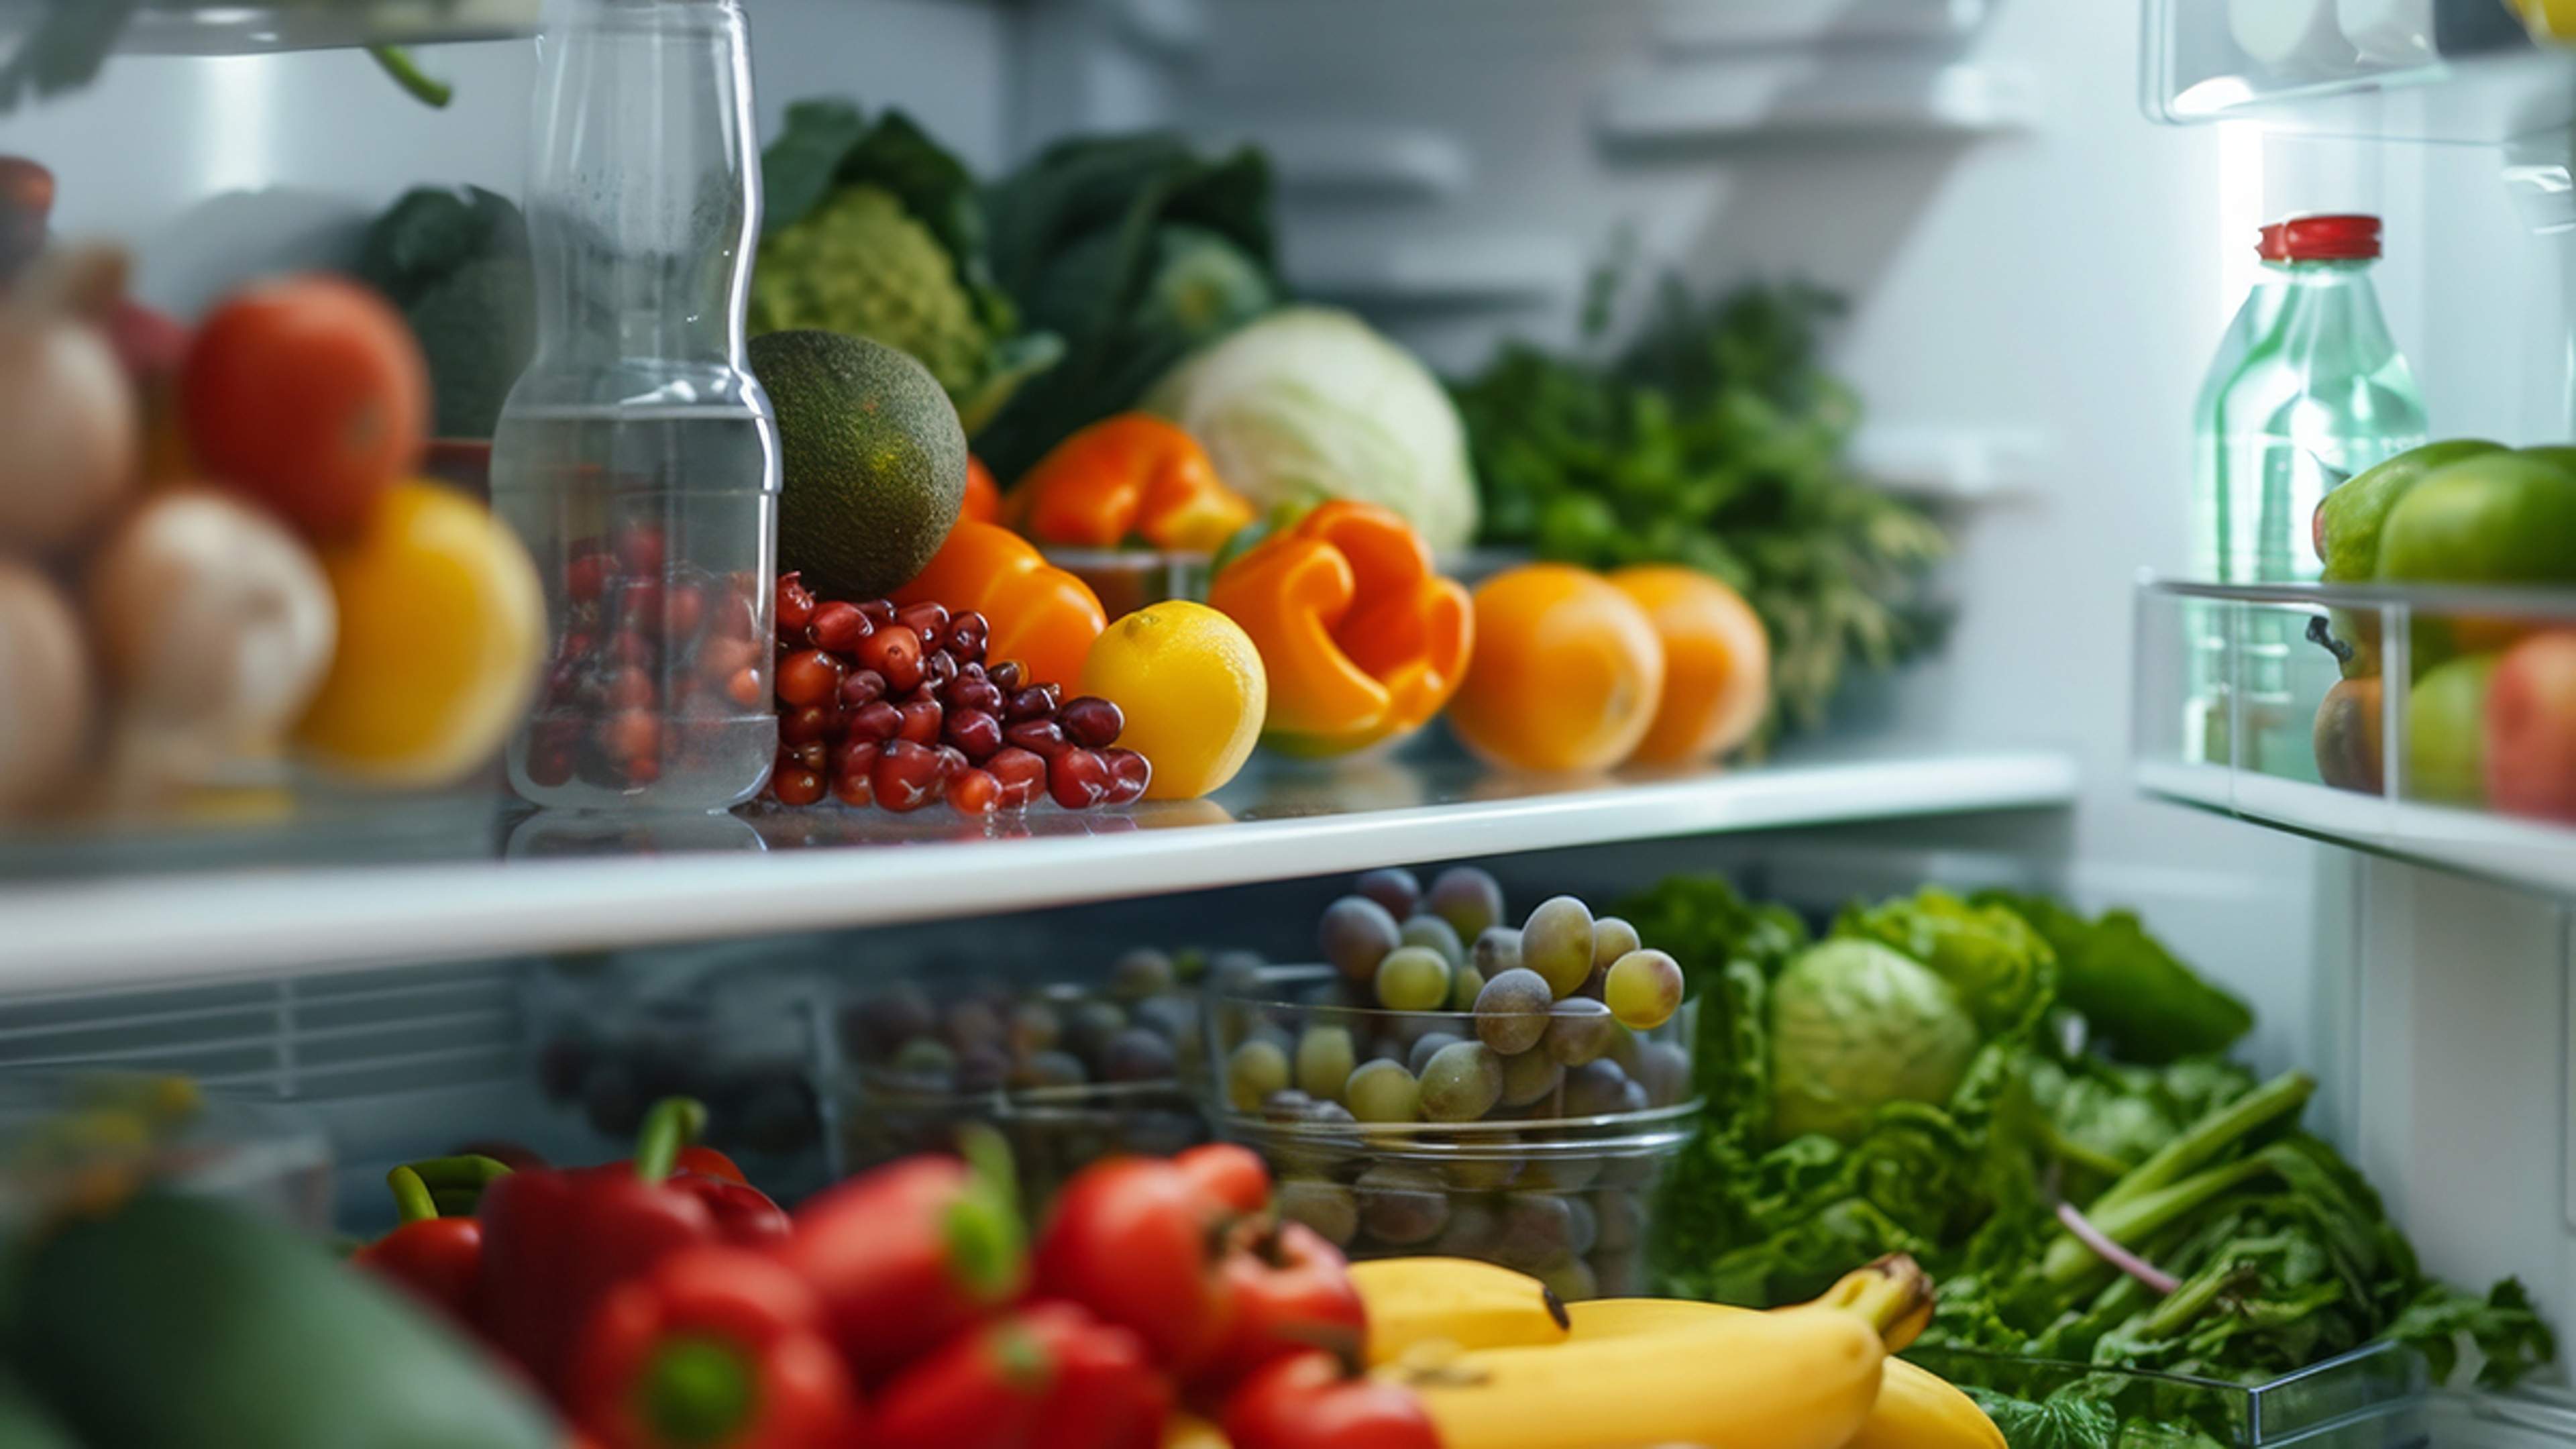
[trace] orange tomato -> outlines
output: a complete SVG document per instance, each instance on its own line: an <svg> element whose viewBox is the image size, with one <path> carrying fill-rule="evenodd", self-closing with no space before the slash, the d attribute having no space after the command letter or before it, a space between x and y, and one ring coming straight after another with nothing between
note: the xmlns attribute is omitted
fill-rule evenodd
<svg viewBox="0 0 2576 1449"><path fill-rule="evenodd" d="M405 323L384 300L358 284L322 275L265 283L235 294L207 318L188 349L180 380L182 417L195 459L224 483L270 507L299 531L316 540L344 540L360 533L386 490L413 467L426 436L430 396L426 365Z"/></svg>
<svg viewBox="0 0 2576 1449"><path fill-rule="evenodd" d="M1665 663L1665 689L1653 722L1631 758L1645 764L1684 764L1716 758L1740 746L1758 728L1769 704L1770 642L1760 620L1739 593L1706 573L1679 566L1645 565L1614 571L1607 579L1646 610L1660 639Z"/></svg>
<svg viewBox="0 0 2576 1449"><path fill-rule="evenodd" d="M1463 684L1448 708L1452 727L1469 749L1494 764L1533 772L1588 772L1612 767L1629 757L1654 723L1665 686L1664 649L1646 609L1601 576L1566 565L1541 562L1512 569L1485 582L1474 594L1474 649Z"/></svg>
<svg viewBox="0 0 2576 1449"><path fill-rule="evenodd" d="M1001 501L999 489L989 469L981 460L969 453L966 486L959 516L960 520L991 524L1001 522Z"/></svg>

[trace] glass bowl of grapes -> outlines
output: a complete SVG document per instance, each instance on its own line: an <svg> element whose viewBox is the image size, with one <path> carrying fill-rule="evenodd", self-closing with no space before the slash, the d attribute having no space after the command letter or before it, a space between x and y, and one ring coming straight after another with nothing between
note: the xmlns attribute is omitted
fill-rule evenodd
<svg viewBox="0 0 2576 1449"><path fill-rule="evenodd" d="M1203 1096L1219 1133L1261 1151L1279 1178L1280 1207L1358 1257L1431 1253L1489 1260L1541 1277L1566 1299L1643 1293L1646 1215L1663 1168L1691 1137L1699 1116L1691 1052L1697 1012L1674 958L1641 942L1632 926L1564 895L1542 902L1515 927L1502 924L1502 892L1482 870L1447 871L1424 892L1405 871L1373 872L1324 911L1317 932L1323 963L1213 971L1203 1002L1210 1065Z"/></svg>
<svg viewBox="0 0 2576 1449"><path fill-rule="evenodd" d="M854 1172L913 1152L954 1149L960 1126L978 1122L996 1129L1012 1148L1023 1198L1033 1212L1041 1210L1064 1180L1090 1161L1117 1152L1168 1154L1207 1140L1208 1131L1189 1081L1199 1073L1200 1023L1195 991L1179 982L1165 953L1139 949L1119 958L1105 987L1060 983L1016 987L987 982L940 990L916 981L874 985L849 1001L840 1014L839 1135L843 1170Z"/></svg>

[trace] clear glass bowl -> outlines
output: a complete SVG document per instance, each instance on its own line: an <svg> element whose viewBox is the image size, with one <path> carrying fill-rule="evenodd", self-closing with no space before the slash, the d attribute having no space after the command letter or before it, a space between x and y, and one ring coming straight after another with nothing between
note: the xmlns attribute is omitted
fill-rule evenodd
<svg viewBox="0 0 2576 1449"><path fill-rule="evenodd" d="M1209 1131L1193 1097L1177 1080L945 1094L908 1091L899 1082L870 1085L863 1076L853 1081L841 1107L841 1146L845 1162L853 1172L916 1152L953 1150L960 1129L972 1123L996 1129L1011 1150L1024 1207L1036 1221L1067 1179L1091 1162L1117 1153L1169 1155L1208 1140Z"/></svg>
<svg viewBox="0 0 2576 1449"><path fill-rule="evenodd" d="M48 1072L0 1076L0 1224L38 1218L59 1204L95 1200L99 1194L148 1181L241 1204L314 1234L327 1234L333 1226L332 1153L327 1135L314 1118L285 1104L202 1096L187 1078L116 1072Z"/></svg>
<svg viewBox="0 0 2576 1449"><path fill-rule="evenodd" d="M2132 1421L2187 1422L2219 1443L2251 1449L2297 1444L2309 1449L2422 1449L2431 1443L2429 1377L2422 1357L2397 1342L2377 1342L2261 1383L2249 1383L1925 1346L1909 1349L1905 1355L1955 1383L1988 1387L2036 1402L2065 1394L2102 1404L2123 1427Z"/></svg>
<svg viewBox="0 0 2576 1449"><path fill-rule="evenodd" d="M1356 1061L1414 1058L1416 1046L1435 1032L1475 1041L1473 1013L1390 1011L1344 1005L1340 980L1328 966L1287 966L1242 973L1210 985L1206 999L1210 1070L1201 1094L1219 1134L1260 1151L1280 1180L1282 1208L1359 1258L1428 1252L1491 1261L1542 1277L1565 1299L1644 1293L1649 1214L1663 1170L1696 1133L1701 1107L1691 1085L1696 1001L1650 1032L1613 1027L1611 1048L1600 1060L1618 1067L1617 1075L1586 1069L1588 1080L1464 1121L1359 1122L1336 1098L1314 1092L1331 1067L1298 1084L1299 1044L1316 1029L1348 1032ZM1278 1046L1288 1065L1289 1085L1251 1101L1258 1073L1237 1058L1265 1041Z"/></svg>

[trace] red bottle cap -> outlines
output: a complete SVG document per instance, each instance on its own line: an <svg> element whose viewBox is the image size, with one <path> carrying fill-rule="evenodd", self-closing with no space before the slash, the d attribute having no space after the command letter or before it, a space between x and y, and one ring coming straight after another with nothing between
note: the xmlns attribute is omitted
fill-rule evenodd
<svg viewBox="0 0 2576 1449"><path fill-rule="evenodd" d="M2381 256L2381 219L2366 215L2323 215L2294 218L2262 227L2257 254L2266 261L2305 261L2373 259Z"/></svg>

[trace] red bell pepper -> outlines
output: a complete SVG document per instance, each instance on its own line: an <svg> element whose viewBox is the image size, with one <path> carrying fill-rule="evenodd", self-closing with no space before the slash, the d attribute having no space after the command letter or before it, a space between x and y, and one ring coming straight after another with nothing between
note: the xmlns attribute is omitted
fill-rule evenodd
<svg viewBox="0 0 2576 1449"><path fill-rule="evenodd" d="M1167 1160L1119 1155L1097 1161L1078 1172L1060 1192L1038 1246L1034 1282L1040 1297L1067 1299L1140 1334L1164 1364L1187 1377L1221 1347L1230 1301L1216 1270L1218 1242L1229 1215L1189 1174Z"/></svg>
<svg viewBox="0 0 2576 1449"><path fill-rule="evenodd" d="M1326 1350L1355 1373L1360 1365L1366 1336L1366 1312L1342 1254L1317 1232L1292 1220L1255 1220L1241 1224L1220 1272L1231 1299L1230 1324L1223 1346L1197 1376L1193 1387L1219 1400L1239 1382L1274 1359L1304 1350Z"/></svg>
<svg viewBox="0 0 2576 1449"><path fill-rule="evenodd" d="M780 1255L820 1293L842 1355L869 1388L1018 1296L1028 1277L1025 1246L1007 1149L989 1130L966 1136L968 1159L933 1153L904 1159L827 1189L802 1205Z"/></svg>
<svg viewBox="0 0 2576 1449"><path fill-rule="evenodd" d="M719 1240L744 1247L774 1247L788 1240L793 1226L786 1212L764 1193L741 1182L685 1170L675 1172L666 1180L673 1189L695 1195L708 1209L716 1223Z"/></svg>
<svg viewBox="0 0 2576 1449"><path fill-rule="evenodd" d="M821 1304L801 1278L766 1255L735 1246L706 1245L675 1252L608 1294L584 1327L571 1360L568 1396L573 1418L604 1449L835 1449L861 1440L861 1403L827 1334Z"/></svg>
<svg viewBox="0 0 2576 1449"><path fill-rule="evenodd" d="M693 1173L741 1185L748 1185L748 1178L728 1155L716 1149L695 1143L691 1143L682 1147L675 1160L674 1172Z"/></svg>
<svg viewBox="0 0 2576 1449"><path fill-rule="evenodd" d="M602 1299L623 1281L642 1274L672 1252L718 1239L718 1220L700 1194L665 1182L681 1145L703 1119L703 1107L676 1097L656 1104L647 1114L632 1164L616 1163L585 1169L514 1172L497 1180L485 1191L478 1213L484 1232L476 1304L477 1319L490 1339L560 1401L574 1339Z"/></svg>
<svg viewBox="0 0 2576 1449"><path fill-rule="evenodd" d="M482 1244L481 1224L472 1215L485 1185L510 1171L494 1159L468 1155L397 1166L386 1178L395 1198L399 1221L396 1229L352 1254L350 1260L390 1281L461 1326L471 1327Z"/></svg>
<svg viewBox="0 0 2576 1449"><path fill-rule="evenodd" d="M886 1389L870 1427L874 1449L1156 1449L1173 1404L1173 1392L1139 1336L1069 1303L1049 1302L1022 1309L960 1336L903 1372Z"/></svg>
<svg viewBox="0 0 2576 1449"><path fill-rule="evenodd" d="M1435 1425L1415 1394L1395 1383L1345 1376L1343 1366L1330 1354L1312 1351L1276 1359L1245 1381L1226 1402L1222 1426L1232 1449L1442 1449Z"/></svg>

